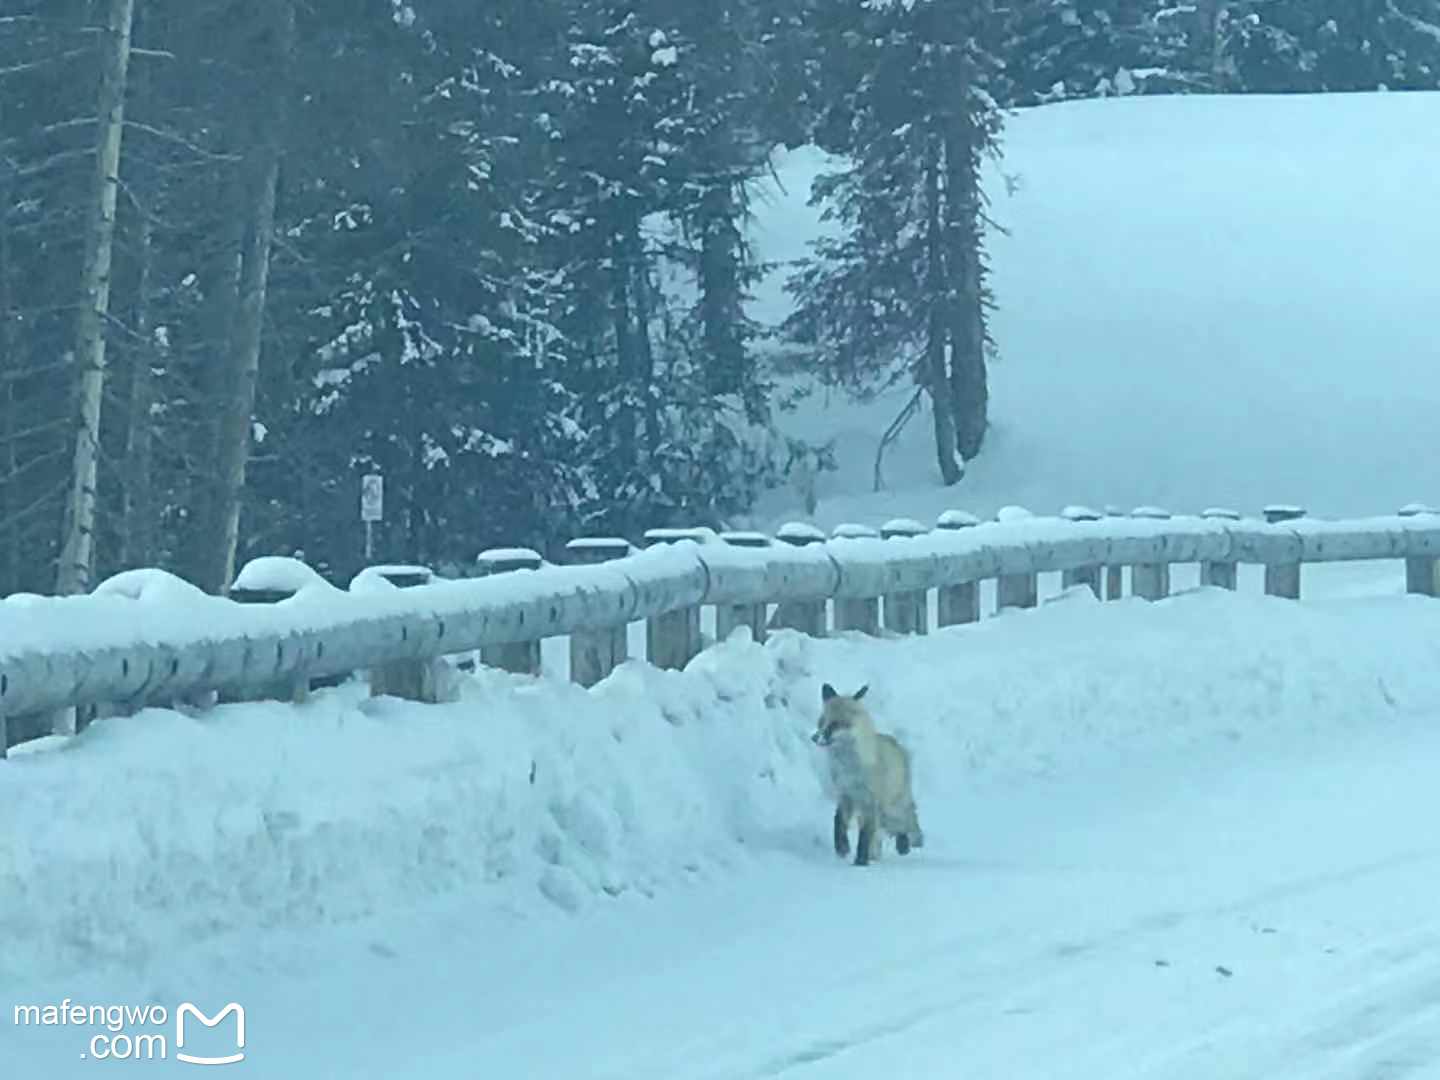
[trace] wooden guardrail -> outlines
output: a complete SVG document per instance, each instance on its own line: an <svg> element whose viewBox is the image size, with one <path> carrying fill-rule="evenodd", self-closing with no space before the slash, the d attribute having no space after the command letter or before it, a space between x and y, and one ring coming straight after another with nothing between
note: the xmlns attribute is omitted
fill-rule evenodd
<svg viewBox="0 0 1440 1080"><path fill-rule="evenodd" d="M238 577L231 598L212 597L160 571L123 572L83 597L14 596L0 602L0 748L51 730L57 710L120 711L215 696L225 700L302 696L314 682L368 670L374 690L432 702L445 692L435 670L443 657L480 650L482 661L524 673L538 671L540 639L569 636L573 680L591 686L627 657L626 625L646 620L647 659L661 667L682 668L701 648L699 609L714 606L719 637L744 624L758 640L770 630L926 633L930 595L935 591L938 626L950 626L980 618L978 582L997 580L997 607L1028 607L1038 602L1037 574L1061 573L1064 585L1086 585L1110 599L1119 594L1120 570L1129 567L1132 594L1154 600L1169 594L1170 566L1198 562L1202 583L1234 589L1237 564L1264 565L1266 593L1298 599L1304 564L1356 560L1403 560L1408 592L1434 597L1440 558L1440 512L1413 505L1392 516L1346 521L1311 520L1295 507L1270 507L1260 520L1217 509L1186 517L1147 507L1123 516L1070 506L1057 517L1038 517L1012 507L988 523L954 510L941 516L932 530L908 519L887 523L880 531L845 525L828 539L811 525L787 525L773 538L753 533L715 534L707 530L652 530L642 551L614 538L585 538L567 545L573 565L551 566L523 548L481 555L485 576L458 581L430 579L423 568L394 568L389 584L363 573L348 591L334 588L298 562L270 558L253 561Z"/></svg>

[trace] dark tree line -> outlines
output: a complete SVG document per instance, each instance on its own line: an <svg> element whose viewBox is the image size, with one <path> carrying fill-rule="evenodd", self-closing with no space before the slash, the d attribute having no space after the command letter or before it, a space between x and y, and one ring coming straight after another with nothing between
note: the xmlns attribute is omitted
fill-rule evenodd
<svg viewBox="0 0 1440 1080"><path fill-rule="evenodd" d="M1025 57L1025 64L1012 64L1015 102L1023 104L1109 94L1195 92L1280 93L1435 89L1440 83L1440 3L1435 0L1188 0L1044 0L1011 4L1016 17L1013 56Z"/></svg>
<svg viewBox="0 0 1440 1080"><path fill-rule="evenodd" d="M359 564L358 477L382 472L387 496L381 555L460 565L485 546L726 520L813 451L776 434L776 330L751 324L743 306L763 268L746 240L750 195L778 145L818 144L846 165L817 182L814 197L840 227L792 280L798 311L783 332L818 377L859 390L910 379L931 402L941 478L954 483L985 438L988 307L980 163L997 149L1004 108L1078 96L1185 91L1308 91L1434 87L1440 47L1438 0L733 0L0 0L0 591L80 591L123 566L161 565L218 592L248 555L303 548L308 561L344 576Z"/></svg>

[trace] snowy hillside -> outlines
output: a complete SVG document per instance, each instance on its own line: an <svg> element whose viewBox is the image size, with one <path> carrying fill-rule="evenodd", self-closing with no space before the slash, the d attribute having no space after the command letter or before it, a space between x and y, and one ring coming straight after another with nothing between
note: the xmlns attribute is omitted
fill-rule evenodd
<svg viewBox="0 0 1440 1080"><path fill-rule="evenodd" d="M956 504L985 515L1010 502L1050 513L1069 503L1166 506L1179 512L1226 504L1251 513L1271 502L1297 502L1326 517L1389 512L1415 499L1435 500L1440 477L1432 466L1440 383L1429 313L1440 308L1440 282L1429 266L1440 239L1433 178L1440 170L1440 147L1414 135L1440 123L1440 94L1369 94L1256 98L1138 98L1069 103L1025 111L1009 120L1002 171L989 181L993 217L1010 232L990 239L998 310L992 324L1003 355L992 367L992 429L986 449L957 489L939 487L928 415L915 418L886 461L887 494L871 496L871 464L880 434L909 397L906 388L868 406L812 398L787 425L796 435L837 440L842 471L821 478L816 523L879 522L898 512L924 518ZM798 152L781 165L784 193L771 189L757 203L756 243L765 258L795 259L818 226L804 204L818 156ZM757 296L756 315L773 322L788 310L776 275ZM798 503L789 491L776 493L761 509L764 524L796 516Z"/></svg>

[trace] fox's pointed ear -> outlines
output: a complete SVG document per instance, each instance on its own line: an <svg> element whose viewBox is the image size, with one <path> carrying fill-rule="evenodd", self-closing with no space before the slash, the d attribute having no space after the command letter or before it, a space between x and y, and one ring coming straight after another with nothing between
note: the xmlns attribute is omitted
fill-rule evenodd
<svg viewBox="0 0 1440 1080"><path fill-rule="evenodd" d="M830 684L826 683L822 685L821 691L822 701L828 701L837 696L835 689Z"/></svg>
<svg viewBox="0 0 1440 1080"><path fill-rule="evenodd" d="M857 701L864 697L868 690L868 684L862 686L853 694L853 699Z"/></svg>

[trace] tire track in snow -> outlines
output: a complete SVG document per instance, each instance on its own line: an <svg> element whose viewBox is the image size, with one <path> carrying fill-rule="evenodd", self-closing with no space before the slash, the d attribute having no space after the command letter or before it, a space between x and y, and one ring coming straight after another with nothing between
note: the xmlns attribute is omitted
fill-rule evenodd
<svg viewBox="0 0 1440 1080"><path fill-rule="evenodd" d="M784 1009L774 1034L741 1053L715 1039L696 1040L664 1062L630 1063L628 1076L702 1076L707 1080L772 1080L806 1075L814 1068L835 1066L845 1055L945 1022L947 1036L963 1048L970 1034L995 1017L1001 1002L1074 999L1091 979L1102 979L1143 952L1163 954L1178 933L1193 943L1233 930L1236 917L1257 914L1280 902L1304 902L1308 910L1328 894L1362 883L1369 885L1438 861L1440 851L1411 851L1322 873L1301 874L1248 892L1232 900L1181 910L1165 908L1140 913L1099 934L1055 934L1020 957L982 944L983 929L867 965L840 978L823 978L802 1009ZM1435 1065L1432 1049L1440 1039L1440 926L1431 926L1369 946L1362 971L1380 969L1377 975L1349 993L1328 1013L1306 1017L1302 1029L1275 1049L1274 1012L1258 1022L1250 1011L1210 1029L1205 1038L1145 1064L1145 1032L1088 1030L1086 1050L1106 1056L1106 1077L1311 1077L1329 1080L1375 1080L1426 1075L1418 1070ZM1216 1042L1244 1045L1243 1057L1273 1060L1266 1068L1216 1073L1210 1052ZM814 1017L854 1015L859 1000L867 1019L836 1034L834 1023L817 1029ZM1322 1070L1351 1047L1364 1052L1333 1074ZM722 1066L697 1072L696 1063L719 1061ZM1399 976L1391 970L1398 963L1407 967ZM970 950L970 962L956 961Z"/></svg>

